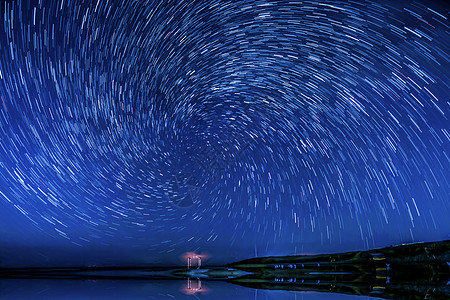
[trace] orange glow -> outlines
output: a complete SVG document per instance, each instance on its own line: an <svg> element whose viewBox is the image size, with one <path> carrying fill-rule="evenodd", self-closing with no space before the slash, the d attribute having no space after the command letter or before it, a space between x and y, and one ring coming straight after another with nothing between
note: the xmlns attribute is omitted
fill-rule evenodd
<svg viewBox="0 0 450 300"><path fill-rule="evenodd" d="M210 256L209 254L204 252L200 253L192 252L186 252L181 255L180 258L186 265L188 261L189 256L190 257L197 257L201 258L202 262L202 265Z"/></svg>
<svg viewBox="0 0 450 300"><path fill-rule="evenodd" d="M204 284L200 279L188 279L186 284L185 284L181 287L181 291L185 294L189 295L202 294L206 294L210 293L211 290L206 286Z"/></svg>

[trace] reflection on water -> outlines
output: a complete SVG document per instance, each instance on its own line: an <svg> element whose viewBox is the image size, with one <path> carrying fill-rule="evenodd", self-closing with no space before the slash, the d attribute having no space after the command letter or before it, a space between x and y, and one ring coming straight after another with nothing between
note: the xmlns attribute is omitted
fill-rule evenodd
<svg viewBox="0 0 450 300"><path fill-rule="evenodd" d="M374 297L386 299L450 299L450 267L450 241L438 242L411 244L372 250L320 255L265 257L257 257L223 266L201 268L201 257L195 256L189 258L187 268L151 267L105 267L39 268L4 268L0 270L0 299L201 299L313 299L326 297L330 299L370 299Z"/></svg>
<svg viewBox="0 0 450 300"><path fill-rule="evenodd" d="M254 299L262 300L271 299L305 300L332 299L340 300L361 299L375 299L375 298L336 294L320 293L309 293L286 291L280 291L260 290L243 287L224 282L210 281L205 282L196 279L186 280L92 280L72 280L50 279L46 280L36 279L1 279L0 284L0 299L19 300L24 299L42 300L65 299L88 299L92 300L109 299L125 299L129 300L140 299L211 299L220 300Z"/></svg>

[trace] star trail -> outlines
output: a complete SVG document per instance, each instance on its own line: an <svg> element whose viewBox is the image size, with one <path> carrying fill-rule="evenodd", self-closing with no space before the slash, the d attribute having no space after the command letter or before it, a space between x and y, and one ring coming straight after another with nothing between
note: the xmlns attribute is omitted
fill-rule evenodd
<svg viewBox="0 0 450 300"><path fill-rule="evenodd" d="M224 263L257 255L278 255L333 252L387 246L400 243L448 239L450 206L449 45L449 7L438 1L289 1L285 0L125 1L27 0L0 3L0 242L6 247L52 247L74 252L97 248L107 249L105 256L114 259L116 250L126 248L126 262L179 262L179 256L186 252L208 253L212 262ZM9 256L27 256L23 250Z"/></svg>

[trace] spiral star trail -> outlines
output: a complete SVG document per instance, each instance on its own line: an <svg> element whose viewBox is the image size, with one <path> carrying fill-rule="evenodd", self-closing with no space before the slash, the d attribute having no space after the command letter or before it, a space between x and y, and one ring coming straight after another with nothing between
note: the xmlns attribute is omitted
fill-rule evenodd
<svg viewBox="0 0 450 300"><path fill-rule="evenodd" d="M127 262L173 262L184 251L208 252L213 262L228 262L257 255L319 253L377 247L407 242L446 239L449 235L450 164L449 159L449 8L440 2L330 1L239 0L185 1L57 1L2 1L0 31L0 243L9 248L25 247L27 252L16 252L24 261L30 247L51 247L75 252L100 247L108 249L106 256L114 258L115 250L125 248Z"/></svg>

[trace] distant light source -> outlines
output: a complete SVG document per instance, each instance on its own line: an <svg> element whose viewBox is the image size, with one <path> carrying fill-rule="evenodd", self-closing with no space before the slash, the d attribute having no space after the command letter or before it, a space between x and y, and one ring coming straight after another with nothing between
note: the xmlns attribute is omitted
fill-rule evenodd
<svg viewBox="0 0 450 300"><path fill-rule="evenodd" d="M188 269L191 269L193 267L193 263L197 262L197 269L200 269L201 265L201 257L199 256L192 256L188 257L188 266L187 264Z"/></svg>

